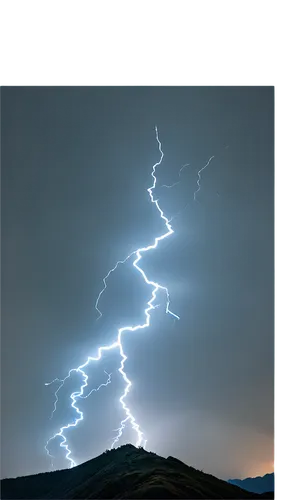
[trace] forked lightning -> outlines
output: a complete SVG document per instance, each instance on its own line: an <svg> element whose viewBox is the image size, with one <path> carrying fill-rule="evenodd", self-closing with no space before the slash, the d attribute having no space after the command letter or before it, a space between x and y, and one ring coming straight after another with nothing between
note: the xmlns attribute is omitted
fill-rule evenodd
<svg viewBox="0 0 286 500"><path fill-rule="evenodd" d="M93 389L86 395L84 394L85 390L88 385L88 377L84 370L91 362L98 361L102 358L102 354L110 350L118 349L121 359L120 366L118 370L125 384L125 389L119 400L125 416L121 422L111 446L114 447L119 440L127 423L130 423L137 437L135 446L146 445L146 439L143 439L143 433L133 414L127 405L126 398L130 390L132 384L127 375L124 368L127 357L124 352L122 340L125 332L133 332L144 329L149 327L151 318L150 313L156 307L155 303L158 291L164 292L166 299L166 312L176 319L180 317L170 310L170 300L168 288L148 278L139 264L145 252L156 249L160 241L170 236L174 232L170 223L160 206L158 200L154 198L153 192L156 186L157 181L156 174L156 169L162 162L164 155L158 133L157 127L155 127L156 139L160 155L159 161L153 165L151 174L153 179L153 184L148 190L151 201L156 207L166 227L166 231L161 235L156 237L151 245L138 249L130 254L123 261L118 261L114 267L110 270L103 280L104 286L97 299L95 306L100 318L102 314L98 307L100 299L107 286L107 280L112 272L116 270L119 264L123 264L134 255L133 266L141 275L144 280L152 289L151 296L145 309L145 320L144 324L132 326L126 326L118 330L117 337L112 344L99 347L96 356L89 356L85 362L76 368L71 369L68 374L64 379L57 378L45 385L49 385L58 382L59 386L55 392L55 398L52 416L56 410L58 399L58 394L68 378L74 373L78 373L82 376L83 382L78 391L73 392L69 397L72 401L71 406L76 412L76 417L74 421L60 428L47 442L45 448L49 456L53 458L49 450L49 446L52 440L60 438L60 446L66 450L66 458L70 463L70 468L77 464L71 456L72 453L70 449L65 435L67 430L77 426L79 422L83 420L83 413L78 407L78 400L89 396L94 392L98 391L101 387L109 385L111 381L111 374L105 372L108 377L106 383L101 384L97 389ZM186 164L181 170L187 166Z"/></svg>

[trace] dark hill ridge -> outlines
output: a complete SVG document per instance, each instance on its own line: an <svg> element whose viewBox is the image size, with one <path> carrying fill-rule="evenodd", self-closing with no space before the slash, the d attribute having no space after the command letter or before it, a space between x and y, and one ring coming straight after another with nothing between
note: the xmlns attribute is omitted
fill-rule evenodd
<svg viewBox="0 0 286 500"><path fill-rule="evenodd" d="M229 483L236 485L248 491L259 493L274 491L274 473L270 473L263 476L251 477L246 478L242 480L238 479L229 479Z"/></svg>
<svg viewBox="0 0 286 500"><path fill-rule="evenodd" d="M248 492L236 486L190 467L173 457L163 458L151 452L136 448L131 445L125 445L114 450L107 451L98 457L82 464L74 468L12 479L5 479L1 481L1 499L8 499L163 499L216 499L272 498L272 497Z"/></svg>

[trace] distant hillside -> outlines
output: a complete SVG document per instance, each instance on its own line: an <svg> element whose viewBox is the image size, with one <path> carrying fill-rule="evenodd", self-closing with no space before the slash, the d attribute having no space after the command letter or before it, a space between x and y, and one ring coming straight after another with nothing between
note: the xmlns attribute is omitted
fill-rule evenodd
<svg viewBox="0 0 286 500"><path fill-rule="evenodd" d="M238 486L248 491L258 493L262 493L267 492L274 491L274 473L270 473L263 476L258 476L254 478L250 477L242 480L236 479L232 479L227 482Z"/></svg>
<svg viewBox="0 0 286 500"><path fill-rule="evenodd" d="M218 499L271 498L271 496L262 496L248 492L236 486L190 467L170 456L166 459L130 445L125 445L115 450L107 451L98 457L71 469L51 472L13 479L5 479L1 481L1 499L138 499Z"/></svg>

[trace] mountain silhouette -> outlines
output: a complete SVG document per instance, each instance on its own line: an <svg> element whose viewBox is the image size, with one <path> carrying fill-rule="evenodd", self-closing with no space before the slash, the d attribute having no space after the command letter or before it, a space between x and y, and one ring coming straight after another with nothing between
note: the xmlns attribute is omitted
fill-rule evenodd
<svg viewBox="0 0 286 500"><path fill-rule="evenodd" d="M107 452L74 468L11 479L5 479L1 481L1 499L8 499L126 499L221 499L274 498L273 493L261 495L249 492L234 485L186 465L178 459L172 457L164 458L131 445L125 445Z"/></svg>
<svg viewBox="0 0 286 500"><path fill-rule="evenodd" d="M231 479L227 482L236 485L248 491L258 493L262 493L267 492L274 491L274 473L270 473L263 476L258 476L253 478L249 477L242 480L238 479Z"/></svg>

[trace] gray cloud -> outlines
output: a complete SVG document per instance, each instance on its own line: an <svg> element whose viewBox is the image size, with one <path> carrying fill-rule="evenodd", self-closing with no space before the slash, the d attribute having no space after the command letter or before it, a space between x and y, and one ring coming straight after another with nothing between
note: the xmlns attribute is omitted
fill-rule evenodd
<svg viewBox="0 0 286 500"><path fill-rule="evenodd" d="M150 242L163 227L147 196L151 166L159 158L153 129L156 122L166 157L157 175L161 183L172 183L184 163L191 164L181 184L161 195L162 206L170 216L191 200L190 206L173 222L175 234L157 253L145 259L144 269L169 286L174 311L181 316L180 322L175 323L158 308L150 331L126 337L127 369L134 383L129 402L148 437L148 446L159 453L173 455L220 477L236 477L267 472L273 460L273 87L196 88L2 88L2 426L2 475L10 476L50 470L44 451L45 441L63 420L71 416L64 405L52 422L48 419L52 406L52 393L43 383L75 367L102 342L114 338L117 326L142 319L142 305L147 300L146 290L128 266L115 276L102 303L103 318L97 323L94 306L102 278L113 263L138 246ZM70 438L78 460L86 460L107 448L121 416L116 400L121 386L115 375L113 386L84 403L89 410L84 423ZM213 153L216 157L203 173L198 203L192 203L197 171ZM103 369L119 366L115 356L91 370L95 382L100 379ZM59 467L67 466L59 453Z"/></svg>

